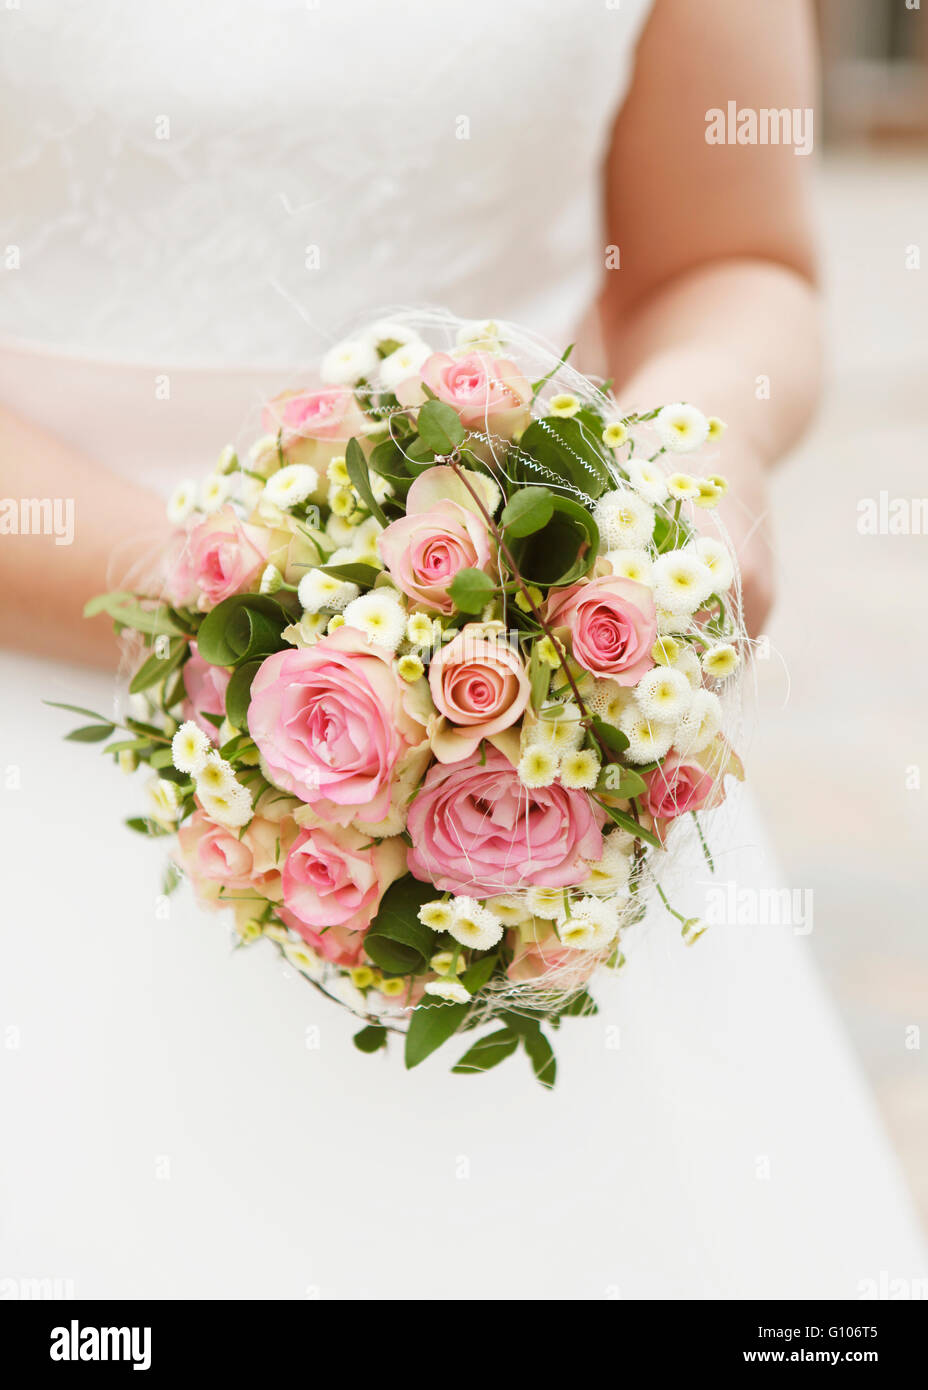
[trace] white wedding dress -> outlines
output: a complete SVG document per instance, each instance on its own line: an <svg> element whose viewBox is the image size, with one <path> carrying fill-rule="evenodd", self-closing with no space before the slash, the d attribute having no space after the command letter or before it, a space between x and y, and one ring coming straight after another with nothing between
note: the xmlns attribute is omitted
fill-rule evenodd
<svg viewBox="0 0 928 1390"><path fill-rule="evenodd" d="M366 1058L350 1045L357 1024L260 945L233 953L222 917L201 915L186 892L160 899L160 847L136 840L119 822L140 808L141 788L87 748L60 742L70 717L40 705L41 697L109 709L113 681L56 664L4 656L0 797L4 864L0 1017L4 1128L0 1275L49 1279L81 1297L436 1298L857 1297L866 1282L923 1274L916 1224L870 1102L811 965L807 940L782 927L713 928L690 950L665 914L634 929L621 977L598 984L599 1017L567 1022L556 1039L561 1076L553 1095L540 1090L519 1058L482 1077L449 1077L450 1047L410 1074L396 1052ZM351 324L384 304L434 302L463 315L510 317L564 345L595 291L602 261L598 200L601 155L630 74L647 0L474 0L468 5L407 0L399 7L368 0L70 5L34 0L3 15L1 124L5 267L0 287L1 398L100 461L165 491L239 436L260 401ZM722 879L771 886L777 875L751 799L737 795L714 830ZM707 871L694 858L680 904L702 907Z"/></svg>

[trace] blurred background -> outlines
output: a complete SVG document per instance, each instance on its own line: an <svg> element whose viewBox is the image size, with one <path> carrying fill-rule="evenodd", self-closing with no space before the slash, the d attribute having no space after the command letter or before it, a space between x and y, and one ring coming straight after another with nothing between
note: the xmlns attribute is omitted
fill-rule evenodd
<svg viewBox="0 0 928 1390"><path fill-rule="evenodd" d="M815 923L811 939L896 1145L926 1226L928 1218L928 960L925 860L928 856L928 666L925 638L928 586L928 65L928 17L913 0L818 0L823 92L816 114L816 187L829 331L826 393L815 426L775 477L773 500L780 598L768 628L771 656L757 663L760 713L749 768L768 812L789 886L813 890ZM883 493L907 501L915 532L923 499L922 534L860 534L858 505Z"/></svg>

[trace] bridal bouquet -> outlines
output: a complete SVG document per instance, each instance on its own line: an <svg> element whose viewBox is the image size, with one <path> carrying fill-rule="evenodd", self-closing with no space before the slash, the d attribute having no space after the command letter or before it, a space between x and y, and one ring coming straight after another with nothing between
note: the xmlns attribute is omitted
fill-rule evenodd
<svg viewBox="0 0 928 1390"><path fill-rule="evenodd" d="M553 1085L556 1064L545 1027L596 1009L587 987L597 967L623 964L623 938L655 892L691 941L701 926L674 910L662 885L679 822L697 817L723 800L726 774L741 775L719 698L745 655L734 561L722 535L701 534L694 509L713 509L727 491L724 477L704 469L725 426L682 403L622 415L611 395L510 325L401 314L335 347L320 364L321 384L284 393L265 407L262 433L243 460L228 446L205 481L182 483L168 505L176 531L157 586L92 599L86 615L107 613L126 637L132 673L124 720L98 715L68 737L100 743L125 769L148 768L146 813L128 824L145 835L174 837L171 881L186 875L204 906L231 908L239 942L271 941L312 983L365 1020L355 1044L373 1053L404 1032L406 1066L414 1066L454 1035L472 1034L454 1072L485 1071L522 1047L542 1084Z"/></svg>

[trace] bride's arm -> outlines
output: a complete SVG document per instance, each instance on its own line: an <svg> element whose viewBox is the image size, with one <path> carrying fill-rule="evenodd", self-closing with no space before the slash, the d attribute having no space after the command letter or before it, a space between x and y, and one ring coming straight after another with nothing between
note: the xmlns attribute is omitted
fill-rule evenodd
<svg viewBox="0 0 928 1390"><path fill-rule="evenodd" d="M772 597L770 550L763 526L750 535L766 510L765 472L797 437L809 419L820 385L820 337L813 240L805 204L810 159L793 145L707 144L708 114L712 109L787 109L801 112L799 133L809 138L814 85L813 43L807 5L800 0L761 5L736 0L658 0L641 42L631 91L616 125L606 167L607 235L618 251L619 268L608 271L600 308L610 370L621 402L646 406L684 399L727 422L719 469L729 476L737 500L726 505L725 519L742 550L747 616L753 632L763 623Z"/></svg>
<svg viewBox="0 0 928 1390"><path fill-rule="evenodd" d="M14 503L0 528L0 644L60 658L114 666L116 647L109 621L102 618L91 623L82 619L83 604L93 595L119 585L123 573L155 552L169 533L162 501L144 490L97 467L47 432L0 406L0 497ZM22 499L57 501L62 524L69 515L65 505L73 499L73 535L69 543L58 544L53 534L21 534ZM15 515L20 534L8 530ZM61 524L62 540L68 541L68 528Z"/></svg>

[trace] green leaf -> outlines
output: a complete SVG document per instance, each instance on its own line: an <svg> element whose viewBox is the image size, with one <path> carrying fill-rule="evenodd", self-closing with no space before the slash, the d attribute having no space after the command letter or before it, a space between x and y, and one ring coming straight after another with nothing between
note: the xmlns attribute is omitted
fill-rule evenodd
<svg viewBox="0 0 928 1390"><path fill-rule="evenodd" d="M74 730L65 736L66 740L84 743L92 743L101 742L111 737L116 727L112 722L107 724L83 726Z"/></svg>
<svg viewBox="0 0 928 1390"><path fill-rule="evenodd" d="M435 465L435 452L421 440L416 437L404 450L402 460L408 479L415 478Z"/></svg>
<svg viewBox="0 0 928 1390"><path fill-rule="evenodd" d="M420 441L436 454L449 455L463 442L466 432L457 414L451 406L437 400L428 400L418 411L417 424Z"/></svg>
<svg viewBox="0 0 928 1390"><path fill-rule="evenodd" d="M553 494L547 488L535 486L522 489L514 493L507 503L502 513L501 521L509 536L517 538L525 537L546 527L553 515L555 499Z"/></svg>
<svg viewBox="0 0 928 1390"><path fill-rule="evenodd" d="M370 1025L363 1028L353 1036L354 1045L361 1051L365 1053L373 1053L387 1046L387 1031L385 1027L377 1025Z"/></svg>
<svg viewBox="0 0 928 1390"><path fill-rule="evenodd" d="M386 516L374 497L371 487L367 463L360 445L355 437L348 441L345 458L347 468L351 481L367 509L384 527L388 525Z"/></svg>
<svg viewBox="0 0 928 1390"><path fill-rule="evenodd" d="M540 658L537 642L532 648L529 664L528 673L530 685L532 709L537 713L541 710L548 693L552 671L549 665Z"/></svg>
<svg viewBox="0 0 928 1390"><path fill-rule="evenodd" d="M597 789L624 800L630 800L642 794L646 789L646 783L638 772L627 768L616 762L608 764L603 770Z"/></svg>
<svg viewBox="0 0 928 1390"><path fill-rule="evenodd" d="M162 895L169 896L174 892L181 882L181 874L176 864L169 862L165 870L162 882Z"/></svg>
<svg viewBox="0 0 928 1390"><path fill-rule="evenodd" d="M519 459L526 478L536 477L548 484L552 473L594 500L611 486L612 478L602 452L600 440L576 418L549 417L531 422L519 441ZM534 468L533 461L540 466Z"/></svg>
<svg viewBox="0 0 928 1390"><path fill-rule="evenodd" d="M479 614L493 596L496 587L490 577L482 571L474 568L463 568L455 574L448 591L455 605L459 611L470 614Z"/></svg>
<svg viewBox="0 0 928 1390"><path fill-rule="evenodd" d="M645 828L629 814L594 798L597 802L606 812L615 825L651 846L658 849L663 848L660 840L655 834Z"/></svg>
<svg viewBox="0 0 928 1390"><path fill-rule="evenodd" d="M81 715L98 721L102 723L109 722L109 716L104 716L96 712L86 708L64 703L45 700L42 701L45 705Z"/></svg>
<svg viewBox="0 0 928 1390"><path fill-rule="evenodd" d="M569 1017L585 1017L594 1015L598 1013L598 1006L590 994L584 989L574 996L566 1006L561 1010L561 1015Z"/></svg>
<svg viewBox="0 0 928 1390"><path fill-rule="evenodd" d="M133 594L125 592L101 594L88 601L84 608L84 616L88 618L104 613L123 626L128 626L149 635L184 636L184 631L167 605L158 605L153 608L145 608Z"/></svg>
<svg viewBox="0 0 928 1390"><path fill-rule="evenodd" d="M127 827L137 833L152 837L166 836L171 833L168 829L147 818L139 817L132 817L124 821Z"/></svg>
<svg viewBox="0 0 928 1390"><path fill-rule="evenodd" d="M516 1049L520 1039L507 1028L502 1028L477 1041L450 1070L455 1074L466 1074L484 1072L499 1064L511 1055Z"/></svg>
<svg viewBox="0 0 928 1390"><path fill-rule="evenodd" d="M491 977L498 962L498 953L494 952L472 963L461 975L461 981L471 994L475 995L484 987Z"/></svg>
<svg viewBox="0 0 928 1390"><path fill-rule="evenodd" d="M225 599L207 614L198 630L197 641L199 655L212 665L228 667L277 652L287 645L279 635L291 619L278 602L269 596L254 594L241 594Z"/></svg>
<svg viewBox="0 0 928 1390"><path fill-rule="evenodd" d="M628 748L629 742L627 735L615 726L607 722L598 716L592 716L592 726L599 738L600 745L605 744L611 754L618 756Z"/></svg>
<svg viewBox="0 0 928 1390"><path fill-rule="evenodd" d="M547 1089L553 1089L556 1079L556 1061L552 1046L546 1035L540 1029L523 1034L522 1041L525 1050L529 1057L537 1080Z"/></svg>
<svg viewBox="0 0 928 1390"><path fill-rule="evenodd" d="M435 933L418 921L417 912L423 903L434 899L436 892L432 884L424 883L407 873L391 885L385 894L365 938L365 951L380 968L392 973L407 974L422 970L434 949Z"/></svg>
<svg viewBox="0 0 928 1390"><path fill-rule="evenodd" d="M342 580L356 584L362 588L371 588L382 571L374 566L361 563L348 563L344 564L319 566L322 572Z"/></svg>
<svg viewBox="0 0 928 1390"><path fill-rule="evenodd" d="M225 692L225 702L226 714L233 727L240 730L247 730L247 715L250 702L250 694L253 681L262 664L261 660L254 660L238 666L233 673Z"/></svg>
<svg viewBox="0 0 928 1390"><path fill-rule="evenodd" d="M152 653L134 675L129 686L130 693L140 693L167 678L183 661L188 650L188 643L185 637L171 640L167 655L162 656L157 652Z"/></svg>
<svg viewBox="0 0 928 1390"><path fill-rule="evenodd" d="M143 738L135 739L122 739L109 744L101 751L106 754L117 754L124 751L135 752L151 748L150 740Z"/></svg>
<svg viewBox="0 0 928 1390"><path fill-rule="evenodd" d="M538 394L543 387L557 372L568 360L573 350L574 344L570 344L565 350L561 357L546 375L534 382L532 387L533 391L532 401L533 403Z"/></svg>
<svg viewBox="0 0 928 1390"><path fill-rule="evenodd" d="M569 498L550 493L553 514L544 526L525 537L512 539L510 546L514 559L523 578L528 582L543 586L568 585L582 578L595 562L599 547L599 531L591 514L585 507Z"/></svg>
<svg viewBox="0 0 928 1390"><path fill-rule="evenodd" d="M460 1028L470 1008L469 1003L444 1003L440 1004L420 1004L413 1012L406 1035L405 1048L405 1067L409 1069L419 1064L454 1034Z"/></svg>

